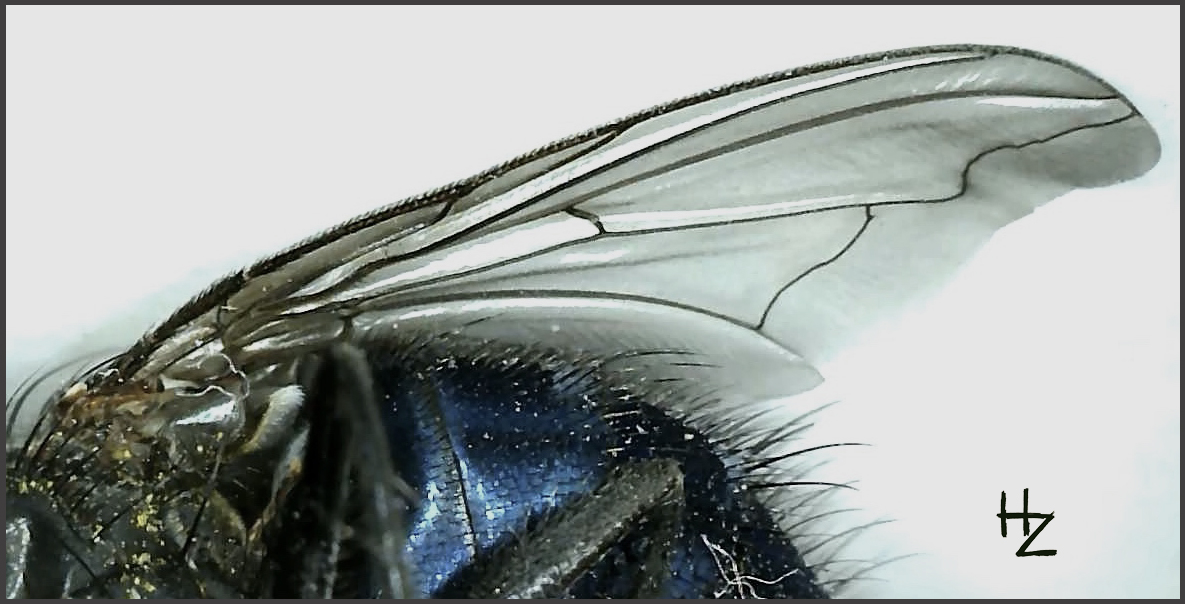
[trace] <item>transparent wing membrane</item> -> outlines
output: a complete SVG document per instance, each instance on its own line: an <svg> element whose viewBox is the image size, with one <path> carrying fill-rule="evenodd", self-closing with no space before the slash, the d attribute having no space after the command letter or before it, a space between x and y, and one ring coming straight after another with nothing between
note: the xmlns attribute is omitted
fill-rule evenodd
<svg viewBox="0 0 1185 604"><path fill-rule="evenodd" d="M1153 166L1160 154L1156 136L1141 115L1116 91L1077 67L1028 53L996 47L910 51L761 78L672 103L549 146L487 173L336 229L333 238L306 242L289 262L258 265L236 276L242 283L219 308L205 312L163 341L141 343L140 373L167 365L220 335L226 348L267 352L268 333L294 326L325 324L319 339L343 332L343 317L421 307L433 301L496 298L507 312L521 291L523 303L554 296L600 308L601 300L632 300L631 304L665 306L745 328L812 362L826 361L868 328L939 285L998 229L1074 187L1103 186L1137 176ZM606 311L602 322L630 321Z"/></svg>

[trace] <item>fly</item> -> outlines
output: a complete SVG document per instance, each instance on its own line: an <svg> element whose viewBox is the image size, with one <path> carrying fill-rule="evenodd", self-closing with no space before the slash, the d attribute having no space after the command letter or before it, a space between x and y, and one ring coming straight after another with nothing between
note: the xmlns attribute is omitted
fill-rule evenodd
<svg viewBox="0 0 1185 604"><path fill-rule="evenodd" d="M1143 116L1115 89L1074 65L1032 51L951 45L869 55L772 74L667 103L551 144L462 181L364 215L217 281L123 352L72 380L46 403L27 435L14 432L28 388L9 401L7 483L8 596L347 597L827 597L857 576L831 577L821 547L843 536L811 537L821 494L843 485L809 476L811 454L825 447L794 446L813 420L810 407L789 423L769 421L769 403L807 395L823 381L815 366L958 268L994 231L1072 188L1106 186L1139 176L1159 159L1158 139Z"/></svg>

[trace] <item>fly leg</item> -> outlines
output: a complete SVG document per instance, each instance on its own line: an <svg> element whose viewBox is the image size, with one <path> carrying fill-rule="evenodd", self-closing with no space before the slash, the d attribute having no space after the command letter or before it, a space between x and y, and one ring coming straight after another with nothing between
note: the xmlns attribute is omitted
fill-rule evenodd
<svg viewBox="0 0 1185 604"><path fill-rule="evenodd" d="M635 597L653 597L670 575L669 553L677 536L684 505L682 472L677 463L666 459L652 459L626 463L615 469L598 489L564 508L513 542L493 552L476 566L475 576L468 582L468 596L483 598L553 598L565 595L572 584L589 572L614 546L630 535L647 536L643 562L634 583Z"/></svg>
<svg viewBox="0 0 1185 604"><path fill-rule="evenodd" d="M377 408L370 368L363 354L353 347L341 345L305 358L297 371L306 404L303 409L307 440L295 466L295 482L270 532L264 580L272 597L309 597L374 596L386 598L412 597L408 587L409 572L403 554L406 538L405 521L409 489L395 474Z"/></svg>

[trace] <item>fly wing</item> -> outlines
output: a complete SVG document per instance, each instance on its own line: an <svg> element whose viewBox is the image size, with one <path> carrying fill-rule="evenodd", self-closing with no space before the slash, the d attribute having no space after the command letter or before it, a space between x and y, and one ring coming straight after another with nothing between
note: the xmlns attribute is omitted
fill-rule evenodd
<svg viewBox="0 0 1185 604"><path fill-rule="evenodd" d="M649 349L714 351L714 366L731 365L738 380L749 383L775 368L801 370L801 378L770 390L806 391L819 380L809 367L832 357L870 327L941 284L1001 227L1073 188L1103 186L1138 176L1155 165L1160 146L1149 124L1117 91L1087 72L1049 57L1006 48L961 47L910 50L767 76L668 104L544 148L385 218L377 213L275 268L250 277L219 313L227 345L259 351L291 345L306 322L310 333L344 332L345 314L355 326L397 325L403 329L454 327L538 344L591 347L607 353L628 341ZM775 394L753 385L751 397Z"/></svg>
<svg viewBox="0 0 1185 604"><path fill-rule="evenodd" d="M1109 185L1139 175L1155 164L1160 148L1151 127L1119 93L1081 69L1027 54L993 49L906 54L755 85L642 120L545 174L382 248L346 280L305 290L314 305L360 301L373 308L407 305L428 298L489 296L492 292L635 300L676 307L745 326L814 361L826 360L869 326L941 283L998 229L1072 188Z"/></svg>

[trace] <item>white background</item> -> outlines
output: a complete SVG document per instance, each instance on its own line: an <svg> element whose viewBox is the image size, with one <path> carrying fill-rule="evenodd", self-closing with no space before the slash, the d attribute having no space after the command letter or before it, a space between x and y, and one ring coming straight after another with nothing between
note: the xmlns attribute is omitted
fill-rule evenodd
<svg viewBox="0 0 1185 604"><path fill-rule="evenodd" d="M10 8L6 10L6 391L47 360L126 343L222 273L358 213L464 176L557 138L672 98L760 74L847 55L925 44L973 42L1024 46L1061 56L1089 68L1125 92L1156 126L1164 148L1160 165L1138 182L1064 197L1001 232L943 294L875 335L825 371L844 399L824 417L818 438L873 442L867 451L845 450L826 471L833 480L860 480L856 503L869 518L896 518L896 523L867 532L850 555L875 559L907 551L924 554L885 568L855 593L890 596L1179 596L1179 253L1180 8L850 8L323 9ZM1059 549L1054 558L1017 558L1019 523L1001 540L996 514L1001 489L1016 503L1028 486L1034 512L1057 512L1036 547Z"/></svg>

